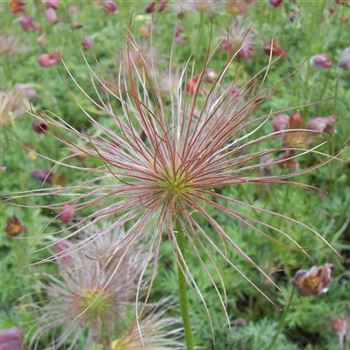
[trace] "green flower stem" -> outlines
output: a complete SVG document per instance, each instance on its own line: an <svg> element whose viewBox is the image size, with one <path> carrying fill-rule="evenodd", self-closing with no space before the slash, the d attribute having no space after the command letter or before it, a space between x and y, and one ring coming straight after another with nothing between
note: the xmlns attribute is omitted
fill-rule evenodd
<svg viewBox="0 0 350 350"><path fill-rule="evenodd" d="M194 350L193 339L191 325L188 308L187 288L186 279L184 274L185 268L184 263L179 256L178 269L178 278L179 298L183 323L184 330L187 350ZM180 250L184 261L186 261L185 253L186 243L185 236L179 229L176 238Z"/></svg>
<svg viewBox="0 0 350 350"><path fill-rule="evenodd" d="M285 307L279 320L278 327L276 332L270 344L267 348L267 350L272 350L274 349L274 345L279 335L280 334L285 323L286 318L291 306L293 297L294 295L295 288L292 288L292 289L290 293L287 305Z"/></svg>

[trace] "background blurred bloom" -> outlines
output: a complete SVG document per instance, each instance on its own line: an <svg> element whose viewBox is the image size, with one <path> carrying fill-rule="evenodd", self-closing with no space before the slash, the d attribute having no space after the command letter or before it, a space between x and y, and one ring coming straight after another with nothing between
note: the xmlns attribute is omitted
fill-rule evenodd
<svg viewBox="0 0 350 350"><path fill-rule="evenodd" d="M311 57L310 62L313 67L320 69L326 69L332 67L333 64L326 54L319 54Z"/></svg>
<svg viewBox="0 0 350 350"><path fill-rule="evenodd" d="M22 16L20 19L20 24L23 30L27 32L31 31L33 28L33 22L32 17L26 16Z"/></svg>
<svg viewBox="0 0 350 350"><path fill-rule="evenodd" d="M24 350L25 346L22 341L23 335L23 330L20 328L9 328L11 329L6 329L0 330L0 349L3 350Z"/></svg>
<svg viewBox="0 0 350 350"><path fill-rule="evenodd" d="M10 237L14 237L19 235L23 233L27 230L25 226L23 226L21 222L16 216L13 216L7 220L6 231L7 235Z"/></svg>
<svg viewBox="0 0 350 350"><path fill-rule="evenodd" d="M57 22L57 17L56 10L54 8L50 7L49 7L46 12L47 19L49 23L53 24Z"/></svg>
<svg viewBox="0 0 350 350"><path fill-rule="evenodd" d="M278 38L276 38L274 39L269 40L264 44L263 49L264 53L269 56L272 55L272 57L285 57L287 54L285 50L282 47Z"/></svg>
<svg viewBox="0 0 350 350"><path fill-rule="evenodd" d="M341 55L341 56L338 63L341 68L345 70L349 70L350 68L350 46L346 47L348 48L345 48Z"/></svg>
<svg viewBox="0 0 350 350"><path fill-rule="evenodd" d="M61 52L56 52L52 54L44 54L39 57L38 62L40 66L45 67L50 67L52 66L60 60L62 56Z"/></svg>
<svg viewBox="0 0 350 350"><path fill-rule="evenodd" d="M51 183L53 182L54 178L53 174L49 171L45 169L34 169L32 172L32 178L40 182Z"/></svg>
<svg viewBox="0 0 350 350"><path fill-rule="evenodd" d="M106 0L105 3L105 10L110 13L113 13L117 11L117 6L114 0Z"/></svg>
<svg viewBox="0 0 350 350"><path fill-rule="evenodd" d="M331 272L332 264L327 263L320 266L315 266L308 270L298 270L295 275L292 281L293 285L297 288L298 291L301 296L306 296L319 295L328 291L328 287L331 281Z"/></svg>
<svg viewBox="0 0 350 350"><path fill-rule="evenodd" d="M84 37L82 41L82 46L85 51L91 50L89 49L91 48L93 43L93 39L91 37L87 36L88 37Z"/></svg>

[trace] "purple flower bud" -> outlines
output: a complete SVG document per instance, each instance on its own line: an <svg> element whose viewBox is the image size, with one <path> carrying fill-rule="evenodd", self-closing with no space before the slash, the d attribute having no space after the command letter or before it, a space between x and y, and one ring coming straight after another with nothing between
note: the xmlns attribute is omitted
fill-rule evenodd
<svg viewBox="0 0 350 350"><path fill-rule="evenodd" d="M114 0L106 0L105 3L105 10L108 12L112 13L116 12L117 8L117 6Z"/></svg>
<svg viewBox="0 0 350 350"><path fill-rule="evenodd" d="M36 119L32 124L32 129L36 132L40 134L45 133L48 131L48 125L45 120L41 119Z"/></svg>
<svg viewBox="0 0 350 350"><path fill-rule="evenodd" d="M275 116L273 119L273 128L275 132L282 131L280 130L285 130L289 128L289 124L290 118L288 115L284 114L282 114Z"/></svg>
<svg viewBox="0 0 350 350"><path fill-rule="evenodd" d="M75 213L75 207L74 205L70 203L65 203L59 215L60 220L64 223L67 223L73 220Z"/></svg>
<svg viewBox="0 0 350 350"><path fill-rule="evenodd" d="M82 42L82 46L85 51L88 51L91 47L93 43L93 39L90 37L87 37L83 38Z"/></svg>
<svg viewBox="0 0 350 350"><path fill-rule="evenodd" d="M41 182L52 183L54 177L52 173L45 169L35 169L32 171L32 175L33 179L37 180Z"/></svg>
<svg viewBox="0 0 350 350"><path fill-rule="evenodd" d="M149 14L152 13L156 10L156 2L150 2L147 6L145 10L145 12Z"/></svg>
<svg viewBox="0 0 350 350"><path fill-rule="evenodd" d="M350 46L346 47L348 48L345 48L341 55L341 56L338 63L341 68L345 70L349 70L350 68Z"/></svg>
<svg viewBox="0 0 350 350"><path fill-rule="evenodd" d="M57 22L57 18L56 11L54 8L50 7L49 7L46 12L47 19L49 23L53 24Z"/></svg>
<svg viewBox="0 0 350 350"><path fill-rule="evenodd" d="M320 69L326 69L332 67L332 61L328 58L326 54L319 54L311 57L310 62L313 67Z"/></svg>
<svg viewBox="0 0 350 350"><path fill-rule="evenodd" d="M22 16L20 19L20 24L22 28L25 32L28 32L32 30L33 28L33 24L32 17L26 16Z"/></svg>
<svg viewBox="0 0 350 350"><path fill-rule="evenodd" d="M20 328L12 328L8 329L5 329L0 331L0 346L1 350L22 350L24 349L24 345L22 341L23 334L23 330Z"/></svg>
<svg viewBox="0 0 350 350"><path fill-rule="evenodd" d="M327 132L328 133L334 131L334 123L335 123L337 119L335 115L330 115L332 116L324 117L320 117L314 118L309 121L306 126L307 129L323 132Z"/></svg>

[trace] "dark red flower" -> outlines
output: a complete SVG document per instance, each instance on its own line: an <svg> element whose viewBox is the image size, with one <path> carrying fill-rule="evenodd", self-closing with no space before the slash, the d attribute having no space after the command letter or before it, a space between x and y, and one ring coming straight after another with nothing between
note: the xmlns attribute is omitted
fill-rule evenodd
<svg viewBox="0 0 350 350"><path fill-rule="evenodd" d="M279 39L273 39L266 42L265 43L263 49L265 54L269 56L270 56L270 54L274 57L284 57L287 55L286 52L281 46Z"/></svg>
<svg viewBox="0 0 350 350"><path fill-rule="evenodd" d="M315 266L308 270L298 270L295 275L292 281L293 285L297 288L298 291L301 296L306 296L319 295L328 291L328 287L331 281L331 272L332 264L327 263L321 266Z"/></svg>
<svg viewBox="0 0 350 350"><path fill-rule="evenodd" d="M45 133L48 131L48 125L45 120L41 119L36 119L32 124L32 129L36 132L40 134Z"/></svg>
<svg viewBox="0 0 350 350"><path fill-rule="evenodd" d="M156 9L156 2L154 1L155 2L150 2L147 6L145 10L145 12L149 14L154 12Z"/></svg>
<svg viewBox="0 0 350 350"><path fill-rule="evenodd" d="M273 7L277 7L281 6L281 5L283 2L283 0L269 0L269 2Z"/></svg>
<svg viewBox="0 0 350 350"><path fill-rule="evenodd" d="M13 216L7 220L6 231L7 235L10 237L15 237L23 233L27 230L25 226L23 226L21 222L16 216Z"/></svg>

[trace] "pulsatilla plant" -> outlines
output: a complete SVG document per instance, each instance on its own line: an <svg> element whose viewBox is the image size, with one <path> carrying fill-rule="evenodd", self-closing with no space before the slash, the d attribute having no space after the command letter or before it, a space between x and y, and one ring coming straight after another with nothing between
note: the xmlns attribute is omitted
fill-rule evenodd
<svg viewBox="0 0 350 350"><path fill-rule="evenodd" d="M212 264L216 264L211 252L222 259L263 293L228 257L227 249L233 249L239 256L257 269L277 287L264 270L243 251L213 216L210 208L215 209L246 226L260 235L269 236L263 229L282 235L298 248L304 250L288 233L247 214L248 210L274 215L299 225L323 239L310 227L295 220L262 208L256 208L238 198L226 197L218 191L225 186L243 186L248 183L296 184L287 180L307 170L271 175L262 175L258 173L260 158L278 151L291 149L289 145L272 147L268 143L279 136L296 132L317 133L309 130L281 130L260 136L262 127L270 116L255 116L256 108L270 93L249 81L238 96L232 93L232 84L226 85L225 77L229 66L238 54L239 50L230 58L219 74L215 82L209 86L204 83L205 73L214 51L209 53L199 72L195 74L189 59L180 72L172 72L172 57L170 61L168 97L161 93L155 68L144 59L141 52L136 63L131 53L138 49L133 39L129 38L124 52L117 83L110 84L98 76L85 58L97 98L90 97L64 64L71 77L88 100L97 108L113 120L114 126L104 126L92 117L84 107L80 106L83 114L90 120L96 129L97 136L89 135L70 126L62 119L52 113L47 113L47 123L56 130L55 136L77 153L99 159L104 165L93 169L66 165L92 173L93 179L76 186L41 190L43 194L75 195L67 202L75 206L77 212L86 207L96 206L94 213L70 227L76 234L90 225L92 216L96 221L113 217L112 229L127 224L123 245L130 246L141 239L158 258L162 239L166 233L173 248L178 265L180 301L188 350L193 348L193 344L186 300L186 280L193 285L206 307L204 299L191 274L191 268L187 263L185 246L189 247L196 255L214 286L225 310L225 289L223 284L221 294L202 257L206 253ZM293 147L293 157L297 157L311 150ZM187 92L184 83L190 79L195 82L193 90ZM207 222L215 233L209 235L202 223ZM261 150L257 150L257 145L266 142L266 146ZM263 82L269 67L261 73ZM64 203L59 203L51 208L61 208Z"/></svg>

